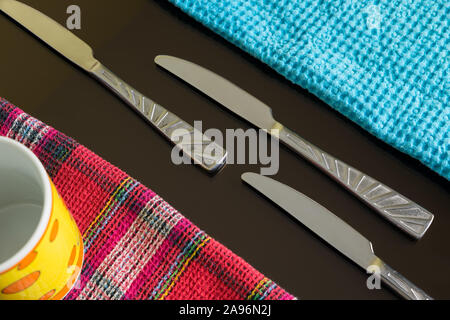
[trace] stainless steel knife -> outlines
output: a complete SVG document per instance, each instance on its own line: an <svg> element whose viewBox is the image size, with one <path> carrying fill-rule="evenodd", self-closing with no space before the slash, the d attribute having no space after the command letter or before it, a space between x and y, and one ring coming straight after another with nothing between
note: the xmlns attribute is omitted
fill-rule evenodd
<svg viewBox="0 0 450 320"><path fill-rule="evenodd" d="M229 81L207 69L185 60L170 56L161 55L155 58L155 62L246 120L277 138L297 153L314 164L365 203L392 223L416 239L420 239L425 233L433 221L434 216L428 211L394 190L373 178L325 152L307 141L275 120L272 115L270 107Z"/></svg>
<svg viewBox="0 0 450 320"><path fill-rule="evenodd" d="M0 0L0 10L19 23L61 54L99 80L115 93L165 136L174 143L197 164L209 172L215 172L224 166L226 162L226 151L215 143L208 137L195 129L177 116L137 91L114 74L94 58L92 49L86 43L62 26L42 13L20 2L13 0ZM190 134L190 140L186 135Z"/></svg>
<svg viewBox="0 0 450 320"><path fill-rule="evenodd" d="M244 173L241 178L251 186L268 198L335 248L365 270L379 271L379 275L386 284L403 297L407 299L418 300L432 300L432 298L385 263L374 254L373 248L371 242L338 217L316 202L306 196L284 184L270 178L254 173Z"/></svg>

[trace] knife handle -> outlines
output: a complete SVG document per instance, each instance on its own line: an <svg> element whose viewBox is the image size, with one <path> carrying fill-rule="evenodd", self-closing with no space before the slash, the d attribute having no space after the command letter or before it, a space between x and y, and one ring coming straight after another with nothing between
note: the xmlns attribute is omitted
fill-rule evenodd
<svg viewBox="0 0 450 320"><path fill-rule="evenodd" d="M296 152L311 162L318 167L377 212L389 221L414 238L419 239L423 236L433 221L434 216L429 212L409 199L364 173L352 167L330 155L308 142L289 129L277 123L273 128L279 130L278 135L279 139Z"/></svg>
<svg viewBox="0 0 450 320"><path fill-rule="evenodd" d="M426 293L421 289L412 283L399 273L388 265L380 260L379 261L380 269L380 273L382 281L398 294L404 298L410 300L433 300L433 298Z"/></svg>
<svg viewBox="0 0 450 320"><path fill-rule="evenodd" d="M214 142L207 136L187 123L177 116L145 96L133 88L118 77L99 62L89 72L102 82L165 136L170 140L196 163L209 172L216 172L226 164L227 151Z"/></svg>

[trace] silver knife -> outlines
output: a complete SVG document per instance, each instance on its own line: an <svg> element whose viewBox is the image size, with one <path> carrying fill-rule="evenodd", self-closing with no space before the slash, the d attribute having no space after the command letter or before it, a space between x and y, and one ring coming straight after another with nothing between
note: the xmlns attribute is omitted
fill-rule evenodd
<svg viewBox="0 0 450 320"><path fill-rule="evenodd" d="M161 55L155 58L155 63L166 69L254 125L270 133L300 155L314 164L377 212L389 221L416 239L420 239L425 233L433 221L434 216L428 211L394 190L373 178L325 152L307 141L275 120L272 115L270 107L229 81L207 69L185 60L170 56Z"/></svg>
<svg viewBox="0 0 450 320"><path fill-rule="evenodd" d="M42 13L20 2L13 0L0 0L0 10L19 23L68 59L98 79L122 99L164 135L174 143L197 164L209 172L215 172L224 166L226 162L226 151L215 143L208 137L197 130L177 116L137 91L114 74L94 58L92 49L84 42L64 27ZM191 136L189 141L187 134Z"/></svg>
<svg viewBox="0 0 450 320"><path fill-rule="evenodd" d="M378 269L380 277L386 284L403 297L407 299L418 300L432 300L432 298L385 263L374 254L373 248L371 242L338 217L316 202L306 196L284 184L270 178L254 173L244 173L241 178L251 186L268 198L335 248L365 270L376 270L374 267Z"/></svg>

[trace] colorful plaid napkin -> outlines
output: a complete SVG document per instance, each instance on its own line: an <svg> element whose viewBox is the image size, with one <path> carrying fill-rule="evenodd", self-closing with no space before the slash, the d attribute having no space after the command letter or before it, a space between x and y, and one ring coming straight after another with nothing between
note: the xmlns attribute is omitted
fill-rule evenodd
<svg viewBox="0 0 450 320"><path fill-rule="evenodd" d="M72 139L27 114L4 99L0 97L0 136L5 136L20 142L34 152L40 159L74 217L81 231L85 248L85 258L80 278L66 299L259 299L294 299L294 297L197 227L151 190L129 176Z"/></svg>

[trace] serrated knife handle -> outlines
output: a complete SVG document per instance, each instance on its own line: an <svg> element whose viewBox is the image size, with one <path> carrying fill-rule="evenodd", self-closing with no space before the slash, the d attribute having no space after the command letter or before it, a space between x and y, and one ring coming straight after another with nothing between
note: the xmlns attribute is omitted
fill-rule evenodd
<svg viewBox="0 0 450 320"><path fill-rule="evenodd" d="M202 133L180 118L152 100L139 92L122 80L99 62L90 70L90 73L108 87L161 133L171 141L197 164L209 172L215 172L221 169L226 163L227 154L226 150L212 141L212 139ZM186 133L182 136L180 133Z"/></svg>
<svg viewBox="0 0 450 320"><path fill-rule="evenodd" d="M278 135L279 139L293 150L322 170L374 210L396 226L416 239L420 239L425 233L433 221L434 216L425 209L392 189L366 174L348 165L342 161L330 155L302 138L291 130L278 123L273 127L279 130Z"/></svg>

